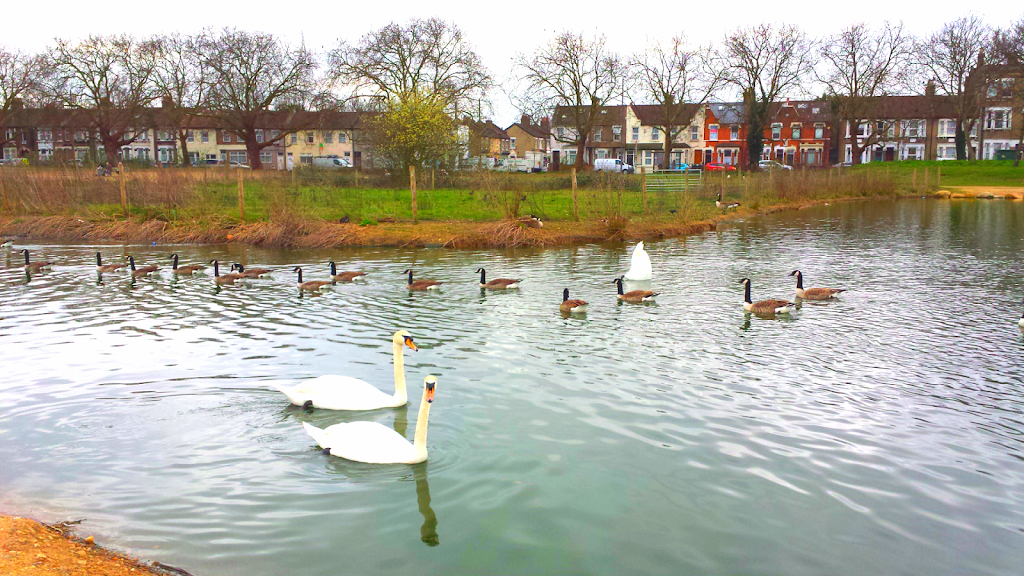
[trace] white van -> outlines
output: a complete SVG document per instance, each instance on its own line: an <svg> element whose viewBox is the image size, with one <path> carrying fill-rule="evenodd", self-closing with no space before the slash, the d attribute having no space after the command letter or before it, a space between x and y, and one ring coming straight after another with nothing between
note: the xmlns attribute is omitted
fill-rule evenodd
<svg viewBox="0 0 1024 576"><path fill-rule="evenodd" d="M314 167L335 169L346 168L350 168L351 164L346 159L335 156L325 156L321 157L315 157L311 160Z"/></svg>
<svg viewBox="0 0 1024 576"><path fill-rule="evenodd" d="M629 173L634 173L634 166L624 163L622 160L613 158L606 158L604 159L596 159L594 163L594 171L605 171Z"/></svg>

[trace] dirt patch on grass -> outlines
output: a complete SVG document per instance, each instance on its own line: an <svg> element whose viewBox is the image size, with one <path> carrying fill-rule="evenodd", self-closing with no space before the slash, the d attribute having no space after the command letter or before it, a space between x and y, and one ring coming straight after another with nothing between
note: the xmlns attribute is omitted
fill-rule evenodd
<svg viewBox="0 0 1024 576"><path fill-rule="evenodd" d="M25 518L0 515L0 574L24 576L51 575L78 576L136 576L146 574L186 576L187 572L172 567L160 568L160 564L148 565L137 560L105 549L94 544L91 537L81 538L73 536L68 523L49 525Z"/></svg>

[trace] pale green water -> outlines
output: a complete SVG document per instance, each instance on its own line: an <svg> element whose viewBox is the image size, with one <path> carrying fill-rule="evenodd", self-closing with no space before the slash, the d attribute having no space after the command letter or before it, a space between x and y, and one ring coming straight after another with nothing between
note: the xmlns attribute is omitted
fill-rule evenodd
<svg viewBox="0 0 1024 576"><path fill-rule="evenodd" d="M831 206L738 223L702 236L650 244L658 305L616 305L611 279L628 268L628 245L528 251L377 250L298 252L219 247L100 247L109 261L124 253L167 267L173 251L189 263L217 257L282 269L274 279L216 291L208 277L130 279L106 274L100 284L93 268L96 246L29 245L36 257L58 259L60 267L27 280L14 255L0 273L0 509L52 519L87 518L80 530L117 547L206 576L358 574L735 574L739 575L1020 574L1024 563L1024 340L1017 326L1024 289L1024 204L1005 202L907 201ZM266 380L334 373L354 375L391 392L390 333L408 328L422 349L406 355L412 402L407 409L360 413L302 412L266 386ZM355 464L322 455L300 427L369 418L412 436L424 374L440 379L430 421L430 462L415 467ZM790 321L744 316L738 279L752 277L755 298L792 296L790 271L799 267L810 284L851 288L840 302L806 306ZM302 263L309 278L323 277L328 258L373 272L366 286L342 286L320 298L298 298L288 269ZM480 265L492 275L526 278L519 293L481 295L472 272ZM400 272L411 265L424 277L448 281L441 294L406 294ZM557 311L563 285L592 304L585 320L563 319Z"/></svg>

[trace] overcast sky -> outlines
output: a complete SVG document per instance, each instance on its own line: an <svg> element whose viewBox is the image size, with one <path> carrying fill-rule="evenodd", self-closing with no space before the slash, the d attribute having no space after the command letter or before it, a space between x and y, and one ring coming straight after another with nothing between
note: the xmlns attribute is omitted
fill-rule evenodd
<svg viewBox="0 0 1024 576"><path fill-rule="evenodd" d="M278 34L293 42L303 40L314 50L326 51L341 38L355 40L369 31L393 21L435 16L456 23L467 35L499 82L507 78L516 50L530 51L562 30L605 34L613 48L623 53L641 50L649 39L661 39L683 32L692 43L708 44L736 27L769 21L800 24L812 37L830 34L856 21L875 23L903 20L909 32L921 36L939 28L943 23L972 12L992 26L1003 26L1024 16L1024 3L1019 0L989 0L980 4L938 0L930 2L901 2L871 0L831 3L799 2L770 6L766 3L743 0L708 2L569 2L505 3L458 0L445 2L403 1L381 2L301 2L153 3L99 4L67 0L45 2L6 1L0 12L3 31L0 42L8 47L38 52L56 37L75 38L93 34L130 32L137 35L177 31L191 34L204 28L229 26ZM495 121L504 128L518 117L502 93L494 93Z"/></svg>

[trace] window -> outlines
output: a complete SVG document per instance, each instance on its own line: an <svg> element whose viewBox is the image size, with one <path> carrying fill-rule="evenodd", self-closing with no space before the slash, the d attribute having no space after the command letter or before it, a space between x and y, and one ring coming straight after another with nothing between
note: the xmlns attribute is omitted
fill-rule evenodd
<svg viewBox="0 0 1024 576"><path fill-rule="evenodd" d="M858 125L856 135L859 139L867 136L870 132L870 126L866 123L862 123Z"/></svg>
<svg viewBox="0 0 1024 576"><path fill-rule="evenodd" d="M346 143L347 141L347 135L343 132L339 132L338 135L338 142L341 143Z"/></svg>
<svg viewBox="0 0 1024 576"><path fill-rule="evenodd" d="M212 154L212 153L206 155L206 159L207 163L216 163L217 161L217 154Z"/></svg>
<svg viewBox="0 0 1024 576"><path fill-rule="evenodd" d="M515 148L516 144L516 138L514 137L510 137L510 146L511 148Z"/></svg>
<svg viewBox="0 0 1024 576"><path fill-rule="evenodd" d="M781 139L781 135L782 123L771 123L771 140L777 140Z"/></svg>
<svg viewBox="0 0 1024 576"><path fill-rule="evenodd" d="M904 121L903 132L903 137L913 138L924 137L922 123L924 122L917 120Z"/></svg>
<svg viewBox="0 0 1024 576"><path fill-rule="evenodd" d="M651 140L654 141L659 141L660 139L660 133L659 128L655 127L652 127L651 132Z"/></svg>
<svg viewBox="0 0 1024 576"><path fill-rule="evenodd" d="M816 123L814 126L814 139L820 139L824 138L824 123Z"/></svg>
<svg viewBox="0 0 1024 576"><path fill-rule="evenodd" d="M921 147L917 146L907 146L905 150L906 150L906 154L905 159L910 160L921 160L920 153Z"/></svg>
<svg viewBox="0 0 1024 576"><path fill-rule="evenodd" d="M188 130L186 139L188 143L192 143L195 141L194 137L194 133L192 130Z"/></svg>
<svg viewBox="0 0 1024 576"><path fill-rule="evenodd" d="M1011 123L1011 113L1010 109L1004 108L993 108L987 112L985 120L985 129L992 130L1009 130Z"/></svg>
<svg viewBox="0 0 1024 576"><path fill-rule="evenodd" d="M158 160L162 163L166 163L173 162L173 149L161 148L158 151Z"/></svg>
<svg viewBox="0 0 1024 576"><path fill-rule="evenodd" d="M331 144L333 143L333 132L324 132L323 137L324 143Z"/></svg>
<svg viewBox="0 0 1024 576"><path fill-rule="evenodd" d="M223 131L223 141L226 143L230 143L232 140L231 134L227 131Z"/></svg>
<svg viewBox="0 0 1024 576"><path fill-rule="evenodd" d="M709 133L708 140L717 141L719 138L718 134L719 130L719 124L709 124Z"/></svg>
<svg viewBox="0 0 1024 576"><path fill-rule="evenodd" d="M138 141L141 142L148 142L150 141L150 137L148 129L143 131L139 133Z"/></svg>
<svg viewBox="0 0 1024 576"><path fill-rule="evenodd" d="M622 137L622 126L612 126L613 141L621 141Z"/></svg>
<svg viewBox="0 0 1024 576"><path fill-rule="evenodd" d="M201 142L206 143L208 143L210 139L208 131L201 131Z"/></svg>
<svg viewBox="0 0 1024 576"><path fill-rule="evenodd" d="M956 160L956 146L938 146L937 151L937 159L942 160Z"/></svg>
<svg viewBox="0 0 1024 576"><path fill-rule="evenodd" d="M597 128L595 131L594 140L597 141L602 141L603 137L603 132L601 128Z"/></svg>
<svg viewBox="0 0 1024 576"><path fill-rule="evenodd" d="M632 129L632 141L636 143L639 139L640 127L635 125Z"/></svg>
<svg viewBox="0 0 1024 576"><path fill-rule="evenodd" d="M956 121L953 119L941 119L938 123L938 137L947 138L955 137L956 133Z"/></svg>
<svg viewBox="0 0 1024 576"><path fill-rule="evenodd" d="M16 134L16 130L12 128L8 128L6 131L6 139L10 141L14 141ZM76 133L76 140L77 138L77 134L79 133Z"/></svg>
<svg viewBox="0 0 1024 576"><path fill-rule="evenodd" d="M559 138L564 138L565 136L565 128L560 126L557 129L557 134Z"/></svg>
<svg viewBox="0 0 1024 576"><path fill-rule="evenodd" d="M801 134L802 124L798 123L791 123L791 139L801 139Z"/></svg>
<svg viewBox="0 0 1024 576"><path fill-rule="evenodd" d="M256 130L256 136L255 134L256 142L259 143L263 143L264 141L264 133L262 129L258 130Z"/></svg>
<svg viewBox="0 0 1024 576"><path fill-rule="evenodd" d="M691 124L689 127L689 141L695 141L699 140L699 127L695 124Z"/></svg>
<svg viewBox="0 0 1024 576"><path fill-rule="evenodd" d="M300 164L304 164L311 165L312 163L312 154L300 154Z"/></svg>
<svg viewBox="0 0 1024 576"><path fill-rule="evenodd" d="M265 165L269 165L273 162L272 153L264 151L260 151L260 158L261 164Z"/></svg>
<svg viewBox="0 0 1024 576"><path fill-rule="evenodd" d="M297 144L297 133L292 133L290 137L290 143L294 145L295 144Z"/></svg>
<svg viewBox="0 0 1024 576"><path fill-rule="evenodd" d="M644 164L647 165L652 165L653 161L653 152L650 150L645 150L644 153Z"/></svg>
<svg viewBox="0 0 1024 576"><path fill-rule="evenodd" d="M280 131L278 130L272 130L270 135L272 141L277 140L280 135Z"/></svg>
<svg viewBox="0 0 1024 576"><path fill-rule="evenodd" d="M312 132L307 132L306 135L306 144L314 144L314 133Z"/></svg>
<svg viewBox="0 0 1024 576"><path fill-rule="evenodd" d="M40 142L49 142L53 139L51 130L38 130L38 138Z"/></svg>
<svg viewBox="0 0 1024 576"><path fill-rule="evenodd" d="M247 151L229 151L229 161L232 163L243 164L247 163Z"/></svg>
<svg viewBox="0 0 1024 576"><path fill-rule="evenodd" d="M739 125L731 125L730 128L730 140L734 141L739 140Z"/></svg>
<svg viewBox="0 0 1024 576"><path fill-rule="evenodd" d="M157 139L161 141L166 141L171 140L170 136L168 131L159 131L157 134Z"/></svg>
<svg viewBox="0 0 1024 576"><path fill-rule="evenodd" d="M198 165L200 162L200 152L189 152L189 160L190 164L194 165Z"/></svg>

